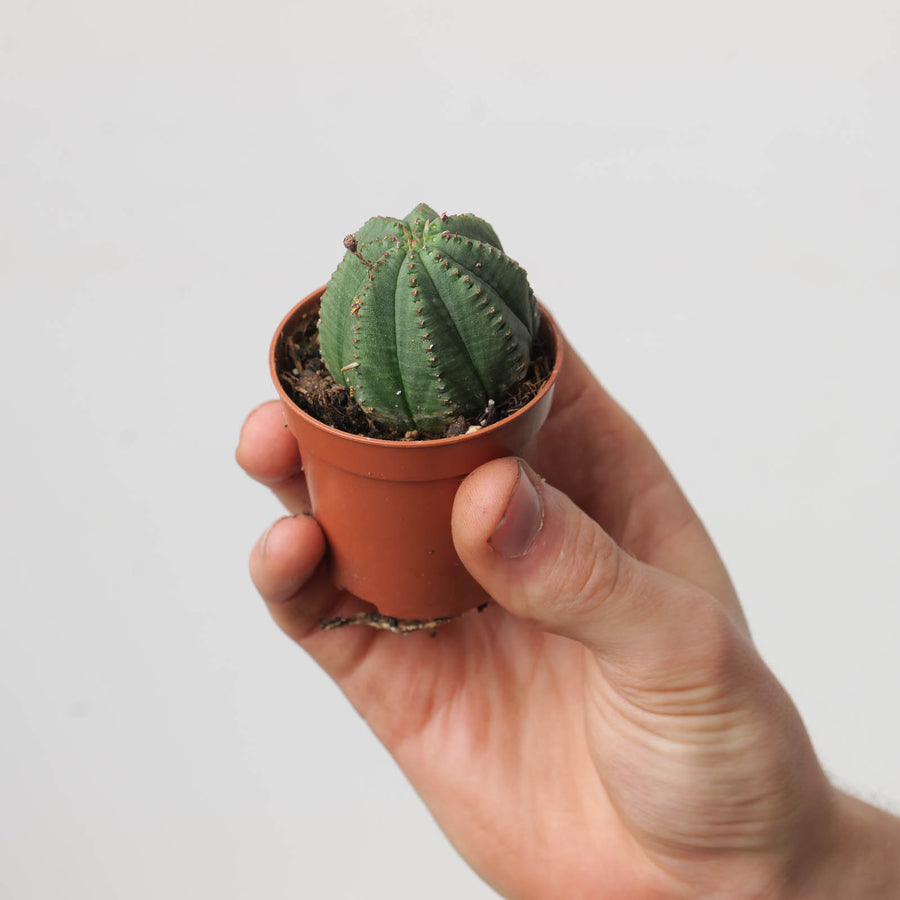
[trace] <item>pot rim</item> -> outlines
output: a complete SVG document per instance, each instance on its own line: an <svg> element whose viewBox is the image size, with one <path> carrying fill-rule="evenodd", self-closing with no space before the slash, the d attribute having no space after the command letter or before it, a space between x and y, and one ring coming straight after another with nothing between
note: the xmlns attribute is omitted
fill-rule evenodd
<svg viewBox="0 0 900 900"><path fill-rule="evenodd" d="M485 434L500 430L512 420L525 413L540 401L555 386L563 360L563 344L562 335L554 319L543 305L538 301L541 317L541 328L545 323L553 343L554 363L549 374L541 388L529 402L504 418L471 433L443 438L407 441L389 440L354 434L328 425L300 408L287 393L278 375L279 369L277 360L279 347L288 323L305 307L321 299L326 288L322 286L314 290L294 305L281 321L270 342L269 355L270 374L282 401L288 403L294 412L315 428L333 436L337 435L353 443L371 447L393 448L400 452L421 451L427 447L441 448L452 444L456 445L483 438Z"/></svg>

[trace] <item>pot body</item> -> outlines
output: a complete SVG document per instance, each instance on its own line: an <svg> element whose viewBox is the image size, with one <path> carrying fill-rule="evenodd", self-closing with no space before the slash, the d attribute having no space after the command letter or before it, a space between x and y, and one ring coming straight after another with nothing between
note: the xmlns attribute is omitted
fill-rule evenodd
<svg viewBox="0 0 900 900"><path fill-rule="evenodd" d="M333 429L301 410L288 396L277 373L289 364L284 342L303 318L317 317L323 287L300 301L281 323L270 346L270 371L280 397L286 423L297 441L314 513L328 540L331 572L335 585L375 605L382 614L407 619L423 619L453 615L485 602L489 597L463 567L453 546L450 527L452 504L459 485L468 473L491 459L512 455L529 458L537 433L547 417L561 361L561 339L556 325L542 308L542 324L556 359L552 373L536 397L513 415L471 434L434 440L402 442L372 439Z"/></svg>

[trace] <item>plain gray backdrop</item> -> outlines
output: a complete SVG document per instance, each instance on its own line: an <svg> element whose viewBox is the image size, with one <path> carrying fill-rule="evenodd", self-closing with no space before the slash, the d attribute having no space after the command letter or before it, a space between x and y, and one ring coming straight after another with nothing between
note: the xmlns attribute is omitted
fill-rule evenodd
<svg viewBox="0 0 900 900"><path fill-rule="evenodd" d="M417 203L487 217L594 371L646 428L706 521L734 576L761 652L795 699L826 768L842 786L896 809L900 800L898 703L900 501L897 338L900 285L900 19L894 2L558 2L542 4L341 0L333 3L5 0L0 25L0 382L3 398L0 691L0 895L18 900L143 898L493 898L456 855L393 763L333 685L272 626L247 576L247 551L280 508L233 463L239 428L249 408L273 395L265 363L269 336L292 303L327 280L343 251L340 240L372 214L404 215Z"/></svg>

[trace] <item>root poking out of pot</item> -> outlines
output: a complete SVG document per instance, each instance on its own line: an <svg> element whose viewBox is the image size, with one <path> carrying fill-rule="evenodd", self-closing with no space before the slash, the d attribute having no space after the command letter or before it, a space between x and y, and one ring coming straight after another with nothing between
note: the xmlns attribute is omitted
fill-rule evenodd
<svg viewBox="0 0 900 900"><path fill-rule="evenodd" d="M293 368L279 372L285 391L299 407L326 425L348 433L385 440L406 441L437 439L458 436L505 418L525 406L537 395L553 369L553 355L541 336L536 340L529 368L523 380L514 386L505 398L490 400L485 410L474 416L457 418L440 434L428 434L417 431L402 432L382 426L369 418L355 403L344 385L336 383L322 361L317 340L317 317L309 316L301 320L296 330L286 338L285 347Z"/></svg>
<svg viewBox="0 0 900 900"><path fill-rule="evenodd" d="M321 630L332 630L349 626L360 625L403 635L423 631L431 631L431 637L436 637L436 629L457 619L462 614L426 619L401 619L396 617L384 615L376 611L368 611L345 617L336 617L324 620L320 624ZM482 612L489 604L483 603L477 607L477 612Z"/></svg>
<svg viewBox="0 0 900 900"><path fill-rule="evenodd" d="M337 617L323 621L320 626L322 630L328 630L357 625L367 626L379 630L383 630L398 634L407 634L424 631L431 631L434 637L437 628L453 621L458 616L450 616L427 619L401 619L376 612L365 612L346 617Z"/></svg>

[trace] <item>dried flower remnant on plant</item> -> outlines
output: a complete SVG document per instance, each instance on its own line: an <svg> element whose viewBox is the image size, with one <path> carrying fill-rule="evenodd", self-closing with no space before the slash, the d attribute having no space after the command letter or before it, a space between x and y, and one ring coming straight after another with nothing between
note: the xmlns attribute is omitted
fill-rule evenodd
<svg viewBox="0 0 900 900"><path fill-rule="evenodd" d="M422 203L403 220L376 216L343 240L346 252L322 296L318 329L321 355L334 380L347 386L359 408L379 424L399 430L438 434L457 418L477 416L521 380L527 371L539 323L539 309L524 270L504 253L498 237L489 223L473 215L440 215Z"/></svg>

